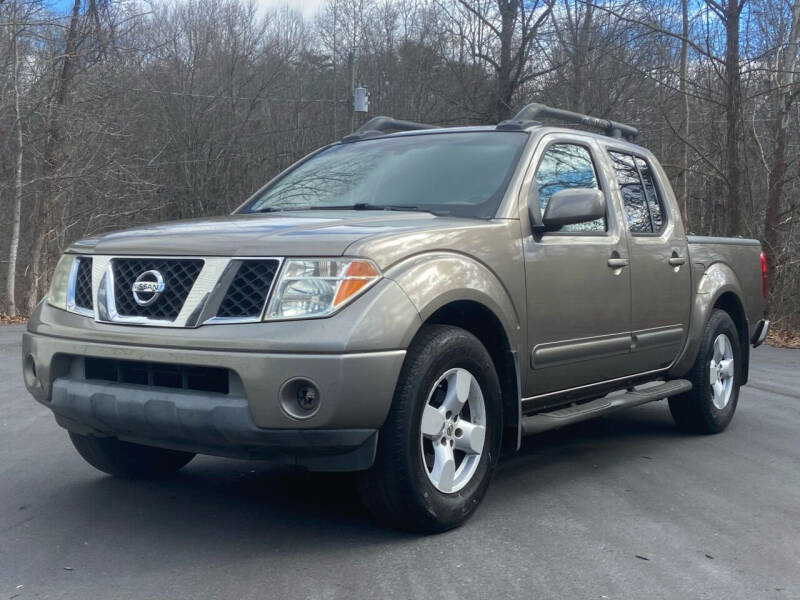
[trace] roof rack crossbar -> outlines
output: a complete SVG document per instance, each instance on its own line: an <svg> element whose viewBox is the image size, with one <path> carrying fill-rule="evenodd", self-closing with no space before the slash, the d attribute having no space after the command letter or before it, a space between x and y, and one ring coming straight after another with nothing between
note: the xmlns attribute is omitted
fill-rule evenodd
<svg viewBox="0 0 800 600"><path fill-rule="evenodd" d="M540 118L548 118L568 123L580 124L585 126L603 130L609 137L622 138L634 141L639 132L635 127L623 123L547 106L539 103L532 103L527 105L516 114L513 119L501 122L496 128L502 130L517 130L527 128L533 124Z"/></svg>
<svg viewBox="0 0 800 600"><path fill-rule="evenodd" d="M390 133L437 128L433 125L404 120L400 120L385 116L376 116L368 121L353 133L344 137L342 141L353 141Z"/></svg>

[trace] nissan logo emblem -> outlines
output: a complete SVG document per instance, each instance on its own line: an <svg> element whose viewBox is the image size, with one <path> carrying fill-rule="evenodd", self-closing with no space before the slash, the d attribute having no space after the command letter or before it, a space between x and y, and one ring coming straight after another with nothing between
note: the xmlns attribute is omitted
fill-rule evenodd
<svg viewBox="0 0 800 600"><path fill-rule="evenodd" d="M163 277L158 270L149 270L142 273L137 277L132 286L132 292L135 302L140 306L145 307L154 303L165 290L165 285Z"/></svg>

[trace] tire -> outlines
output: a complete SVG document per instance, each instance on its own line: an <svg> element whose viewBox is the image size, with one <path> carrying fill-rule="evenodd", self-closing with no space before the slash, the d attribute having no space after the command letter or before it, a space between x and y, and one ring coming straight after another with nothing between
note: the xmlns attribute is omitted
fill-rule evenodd
<svg viewBox="0 0 800 600"><path fill-rule="evenodd" d="M69 432L70 438L75 448L85 461L102 472L124 479L144 479L164 476L174 473L191 461L195 454L143 445L122 441L115 438L102 438Z"/></svg>
<svg viewBox="0 0 800 600"><path fill-rule="evenodd" d="M455 326L432 325L424 328L417 336L409 349L398 381L389 415L379 434L376 461L370 470L357 473L357 485L362 501L380 522L396 528L415 532L434 533L446 531L462 524L474 513L486 492L496 467L501 443L502 421L501 389L494 364L487 350L474 335Z"/></svg>
<svg viewBox="0 0 800 600"><path fill-rule="evenodd" d="M715 309L708 321L704 330L696 361L686 377L693 383L692 391L669 399L669 408L675 422L679 429L690 433L711 434L722 432L730 423L734 415L738 402L742 363L742 353L737 329L731 317L724 311ZM732 364L723 362L732 358ZM720 352L720 347L724 347L724 351Z"/></svg>

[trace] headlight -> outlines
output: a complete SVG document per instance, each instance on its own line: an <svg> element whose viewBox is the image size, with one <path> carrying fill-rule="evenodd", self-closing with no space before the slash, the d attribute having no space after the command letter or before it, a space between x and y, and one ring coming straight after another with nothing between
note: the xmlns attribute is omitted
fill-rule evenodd
<svg viewBox="0 0 800 600"><path fill-rule="evenodd" d="M285 319L319 317L328 316L362 293L380 278L380 273L372 261L361 259L288 259L285 263L266 312L265 319Z"/></svg>
<svg viewBox="0 0 800 600"><path fill-rule="evenodd" d="M62 310L67 310L67 298L70 278L71 278L75 259L75 255L63 254L58 262L52 278L50 287L47 298L47 302L51 305Z"/></svg>

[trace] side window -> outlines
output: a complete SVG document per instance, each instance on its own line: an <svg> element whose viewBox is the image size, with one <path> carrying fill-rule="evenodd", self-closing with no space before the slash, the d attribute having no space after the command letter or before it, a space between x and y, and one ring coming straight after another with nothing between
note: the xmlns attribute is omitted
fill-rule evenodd
<svg viewBox="0 0 800 600"><path fill-rule="evenodd" d="M609 153L622 195L626 213L629 230L634 233L650 233L660 231L663 226L664 220L663 210L654 181L653 174L647 162L638 157L615 151L609 151Z"/></svg>
<svg viewBox="0 0 800 600"><path fill-rule="evenodd" d="M549 146L542 157L537 167L535 175L535 188L538 193L538 201L543 214L553 194L559 190L571 188L580 188L599 189L598 180L590 152L587 148L575 144L561 143ZM606 228L606 219L602 218L595 221L564 226L560 231L587 232L604 232Z"/></svg>

